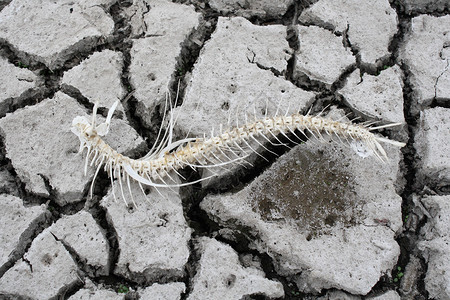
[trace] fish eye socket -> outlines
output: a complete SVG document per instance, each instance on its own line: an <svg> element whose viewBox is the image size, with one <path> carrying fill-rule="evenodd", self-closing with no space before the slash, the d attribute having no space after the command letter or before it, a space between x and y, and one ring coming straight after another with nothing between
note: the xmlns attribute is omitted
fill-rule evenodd
<svg viewBox="0 0 450 300"><path fill-rule="evenodd" d="M93 133L92 129L87 129L89 130L83 130L84 136L88 138L92 137L94 135L94 131Z"/></svg>

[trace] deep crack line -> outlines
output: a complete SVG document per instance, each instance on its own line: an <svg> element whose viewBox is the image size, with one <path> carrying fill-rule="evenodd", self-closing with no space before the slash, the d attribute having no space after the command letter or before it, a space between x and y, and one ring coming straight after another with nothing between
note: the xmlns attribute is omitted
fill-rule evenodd
<svg viewBox="0 0 450 300"><path fill-rule="evenodd" d="M443 76L446 71L447 73L450 63L450 59L447 59L447 64L443 71L441 73L437 78L434 85L434 92L435 90L434 97L436 99L438 99L437 92L437 86L441 77Z"/></svg>

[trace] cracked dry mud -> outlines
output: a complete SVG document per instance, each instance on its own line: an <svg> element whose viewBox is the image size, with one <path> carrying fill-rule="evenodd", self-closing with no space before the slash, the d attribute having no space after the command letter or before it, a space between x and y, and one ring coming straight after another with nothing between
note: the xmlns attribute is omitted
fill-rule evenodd
<svg viewBox="0 0 450 300"><path fill-rule="evenodd" d="M448 1L414 0L280 0L154 0L38 1L14 0L0 2L0 209L0 299L381 299L450 299L450 32L450 5ZM85 177L83 156L78 154L79 140L69 129L75 115L91 116L94 102L99 101L101 122L114 100L121 100L105 140L120 152L135 158L145 155L153 145L167 108L164 104L168 92L174 100L178 91L176 137L201 136L219 128L219 124L241 124L250 117L298 112L322 113L335 120L398 122L403 124L376 133L408 144L402 149L385 146L390 162L382 163L372 156L362 157L349 147L326 138L324 143L311 139L296 145L294 135L279 138L290 147L268 145L248 158L251 164L216 170L218 178L179 189L144 189L145 196L137 184L131 186L137 206L115 186L116 202L108 175L100 170L91 199L88 192L95 170L89 167ZM195 180L209 173L184 169L179 180Z"/></svg>

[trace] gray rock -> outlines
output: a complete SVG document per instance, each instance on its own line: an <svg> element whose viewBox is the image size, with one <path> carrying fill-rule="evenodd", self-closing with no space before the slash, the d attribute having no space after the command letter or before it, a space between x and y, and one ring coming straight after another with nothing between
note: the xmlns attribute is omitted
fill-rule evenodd
<svg viewBox="0 0 450 300"><path fill-rule="evenodd" d="M72 55L78 51L88 49L103 42L104 38L112 34L114 27L114 23L111 17L105 12L115 1L111 0L79 1L75 2L68 0L59 1L39 0L31 2L26 0L14 0L0 12L0 40L4 40L21 53L27 53L30 57L47 65L51 70L60 66Z"/></svg>
<svg viewBox="0 0 450 300"><path fill-rule="evenodd" d="M77 89L85 97L92 103L99 101L101 107L110 108L116 100L121 99L125 96L126 92L121 82L121 76L123 65L123 57L122 53L109 50L104 50L100 52L96 52L77 66L64 73L62 80L63 87L67 85ZM123 108L120 102L116 110L123 112Z"/></svg>
<svg viewBox="0 0 450 300"><path fill-rule="evenodd" d="M297 52L296 61L294 72L295 77L305 74L313 80L322 82L329 86L337 80L343 72L357 62L349 49L344 47L342 41L342 37L335 36L332 32L315 26L298 26L300 47Z"/></svg>
<svg viewBox="0 0 450 300"><path fill-rule="evenodd" d="M298 19L302 23L316 25L331 29L336 32L341 33L347 32L348 38L352 46L358 50L361 58L361 62L367 64L377 64L378 61L389 56L388 46L397 31L397 16L395 10L391 8L388 0L319 0L310 7L304 10Z"/></svg>
<svg viewBox="0 0 450 300"><path fill-rule="evenodd" d="M290 5L292 5L294 1L292 0L281 0L277 1L265 0L210 0L209 5L215 10L222 14L229 14L242 16L248 18L252 17L269 18L279 18L283 16L286 12Z"/></svg>
<svg viewBox="0 0 450 300"><path fill-rule="evenodd" d="M265 274L262 270L252 267L245 268L240 264L237 253L229 246L210 238L203 237L199 239L198 245L201 256L197 272L193 279L193 288L187 299L191 300L210 299L241 299L245 296L256 294L263 295L274 298L283 297L284 293L282 284L265 278Z"/></svg>
<svg viewBox="0 0 450 300"><path fill-rule="evenodd" d="M427 222L421 231L422 237L418 245L425 259L428 263L428 267L425 282L425 287L429 294L430 298L439 300L450 299L450 276L449 272L450 268L450 196L427 196L421 200L427 211L428 218Z"/></svg>
<svg viewBox="0 0 450 300"><path fill-rule="evenodd" d="M420 115L419 129L415 138L415 145L417 152L418 161L416 163L418 167L418 176L417 181L426 184L430 182L437 184L438 187L450 184L450 143L448 142L450 139L450 109L435 107L423 111Z"/></svg>
<svg viewBox="0 0 450 300"><path fill-rule="evenodd" d="M181 300L181 294L184 293L186 288L184 283L180 282L171 282L173 283L161 284L156 283L148 287L142 289L138 289L138 293L141 299L148 299L169 300Z"/></svg>
<svg viewBox="0 0 450 300"><path fill-rule="evenodd" d="M370 300L401 300L401 298L399 294L395 291L391 290L391 291L386 292L380 295L372 297L368 297L365 299Z"/></svg>
<svg viewBox="0 0 450 300"><path fill-rule="evenodd" d="M317 300L360 300L361 298L361 297L353 295L340 291L334 290L330 290L332 291L328 291L325 296L317 298Z"/></svg>
<svg viewBox="0 0 450 300"><path fill-rule="evenodd" d="M348 78L344 87L338 91L345 99L354 110L367 116L374 119L380 119L388 123L404 123L403 108L403 91L402 72L398 66L394 66L380 72L380 74L376 76L365 74L361 78L359 69L356 69Z"/></svg>
<svg viewBox="0 0 450 300"><path fill-rule="evenodd" d="M27 244L29 243L34 232L41 223L45 222L48 215L47 211L44 205L25 208L21 199L11 195L2 194L0 197L0 209L2 213L0 215L0 228L3 228L0 232L0 274L2 274L7 266L6 264L18 259L21 252L23 253Z"/></svg>
<svg viewBox="0 0 450 300"><path fill-rule="evenodd" d="M285 37L285 27L279 25L257 26L252 24L244 18L219 18L216 30L203 48L190 78L182 105L174 110L177 121L178 129L184 133L190 132L192 136L210 135L212 128L216 134L221 123L225 129L230 125L244 124L247 115L250 120L257 118L263 117L266 111L269 116L274 115L279 108L279 114L304 108L310 105L314 99L315 93L302 90L280 76L274 74L281 74L285 72L287 67L287 61L291 56L291 51Z"/></svg>
<svg viewBox="0 0 450 300"><path fill-rule="evenodd" d="M13 98L21 98L25 95L30 94L31 90L35 88L40 85L39 81L37 77L32 71L22 68L17 67L10 63L5 59L0 57L0 76L2 79L0 82L0 116L2 116L9 110L9 106L13 103Z"/></svg>
<svg viewBox="0 0 450 300"><path fill-rule="evenodd" d="M135 281L148 283L156 279L175 279L184 275L184 267L187 262L189 255L188 241L190 240L191 231L184 218L181 200L177 194L168 189L159 189L160 194L154 190L150 190L150 194L145 197L138 185L133 182L131 186L133 196L137 207L134 207L127 187L124 187L125 200L130 206L124 204L119 185L116 181L114 187L117 200L115 200L111 190L101 203L106 210L108 222L114 226L117 233L120 253L116 267L114 272Z"/></svg>
<svg viewBox="0 0 450 300"><path fill-rule="evenodd" d="M145 32L147 27L144 21L145 14L149 11L150 8L149 1L143 0L132 0L132 4L128 7L122 8L124 14L128 20L128 24L130 25L131 29L131 37L136 38L141 37Z"/></svg>
<svg viewBox="0 0 450 300"><path fill-rule="evenodd" d="M61 242L56 241L52 234L47 230L40 234L32 243L30 248L21 260L20 260L0 278L0 294L15 297L29 297L26 299L40 299L45 300L62 295L73 286L80 283L77 266L72 258Z"/></svg>
<svg viewBox="0 0 450 300"><path fill-rule="evenodd" d="M83 288L79 289L76 293L69 297L68 299L73 300L102 300L106 299L117 300L125 300L125 295L117 293L110 289L106 288L101 284L97 285L91 281L87 276L84 280L84 284Z"/></svg>
<svg viewBox="0 0 450 300"><path fill-rule="evenodd" d="M410 14L413 13L424 13L429 12L427 13L436 12L441 12L445 10L446 9L450 9L450 2L447 0L399 0L399 2L406 13Z"/></svg>
<svg viewBox="0 0 450 300"><path fill-rule="evenodd" d="M86 270L90 276L95 276L108 275L109 267L109 244L100 228L89 212L82 211L76 214L68 216L64 216L48 229L58 240L67 245L76 252L81 262L87 265Z"/></svg>
<svg viewBox="0 0 450 300"><path fill-rule="evenodd" d="M437 17L426 15L422 15L412 19L411 27L409 32L405 38L405 42L400 48L399 53L400 59L408 68L411 74L408 78L414 92L414 97L419 104L425 105L429 105L433 99L446 99L450 98L450 71L449 67L450 59L450 51L448 47L450 40L448 33L448 29L450 26L450 16Z"/></svg>
<svg viewBox="0 0 450 300"><path fill-rule="evenodd" d="M84 177L84 156L78 155L79 139L70 131L72 121L75 116L87 116L86 111L72 98L58 91L52 99L47 99L36 105L21 109L0 119L0 127L3 132L6 150L6 155L11 161L19 177L25 184L27 190L38 195L45 196L49 195L44 179L47 180L57 194L57 203L61 205L80 200L83 193L94 172L90 167L88 176ZM144 142L130 126L125 121L113 119L110 132L105 138L105 141L119 152L127 154L133 150L145 146ZM101 122L105 120L101 118L97 119Z"/></svg>
<svg viewBox="0 0 450 300"><path fill-rule="evenodd" d="M85 289L81 289L73 295L67 299L72 300L106 300L104 299L113 300L123 300L125 299L125 295L121 295L113 291L100 289L96 290Z"/></svg>
<svg viewBox="0 0 450 300"><path fill-rule="evenodd" d="M133 45L130 51L131 57L131 63L129 68L130 74L130 82L135 89L134 97L138 100L137 113L149 127L152 123L151 117L155 106L164 100L169 89L175 73L178 60L181 54L182 46L187 39L189 35L199 24L200 13L195 12L193 7L170 2L163 0L152 0L148 2L150 9L145 15L144 20L146 26L145 37L133 41Z"/></svg>
<svg viewBox="0 0 450 300"><path fill-rule="evenodd" d="M287 154L279 158L273 165L244 189L234 194L222 195L208 195L201 203L201 208L205 210L211 218L226 227L251 236L251 246L262 253L268 253L274 260L276 269L279 274L293 278L301 291L314 292L330 288L342 289L353 294L367 294L378 281L382 273L389 273L397 261L400 250L394 238L396 233L402 226L401 213L401 198L395 191L400 151L384 145L391 160L388 164L382 164L373 157L363 158L339 143L316 143L308 142L295 147Z"/></svg>

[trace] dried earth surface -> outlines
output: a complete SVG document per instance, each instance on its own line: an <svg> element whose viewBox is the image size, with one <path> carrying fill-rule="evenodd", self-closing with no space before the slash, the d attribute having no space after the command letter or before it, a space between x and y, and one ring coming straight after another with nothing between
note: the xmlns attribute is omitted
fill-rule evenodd
<svg viewBox="0 0 450 300"><path fill-rule="evenodd" d="M450 300L450 4L444 0L282 0L98 0L92 1L0 0L0 288L0 299L295 299ZM78 153L80 140L70 130L75 116L91 118L95 102L99 104L97 123L105 122L109 107L119 100L105 141L118 152L136 159L143 156L157 143L159 128L167 128L169 119L176 120L173 138L201 137L263 117L295 113L318 115L345 122L400 125L374 130L376 135L407 143L403 148L383 144L390 161L382 162L359 145L324 134L320 142L309 132L269 137L271 142L256 139L247 145L255 150L244 162L204 171L187 168L166 177L165 188L150 188L133 182L111 181L106 171L85 164L84 155ZM210 180L180 187L174 185L214 175ZM244 155L236 144L236 156Z"/></svg>

